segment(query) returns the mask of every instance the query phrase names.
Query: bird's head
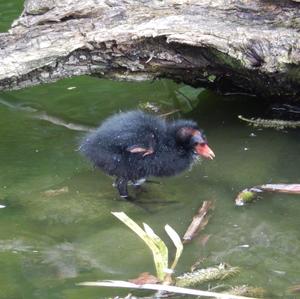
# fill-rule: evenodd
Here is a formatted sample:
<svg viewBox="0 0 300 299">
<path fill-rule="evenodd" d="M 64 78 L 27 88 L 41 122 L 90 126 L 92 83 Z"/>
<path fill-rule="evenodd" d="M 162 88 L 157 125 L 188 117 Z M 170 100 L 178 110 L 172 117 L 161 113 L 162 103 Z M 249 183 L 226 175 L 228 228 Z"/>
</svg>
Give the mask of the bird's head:
<svg viewBox="0 0 300 299">
<path fill-rule="evenodd" d="M 185 125 L 178 128 L 177 127 L 176 134 L 176 142 L 183 147 L 188 150 L 192 150 L 194 154 L 210 159 L 213 159 L 215 156 L 214 152 L 212 151 L 208 145 L 206 136 L 204 134 L 196 125 L 189 125 L 187 126 Z"/>
</svg>

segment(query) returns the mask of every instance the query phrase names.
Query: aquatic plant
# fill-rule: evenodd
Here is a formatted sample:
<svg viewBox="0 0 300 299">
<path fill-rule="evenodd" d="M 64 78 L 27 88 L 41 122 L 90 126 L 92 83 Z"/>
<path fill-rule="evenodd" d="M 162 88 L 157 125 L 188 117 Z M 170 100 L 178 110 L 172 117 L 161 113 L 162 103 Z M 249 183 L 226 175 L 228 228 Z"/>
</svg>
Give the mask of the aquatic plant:
<svg viewBox="0 0 300 299">
<path fill-rule="evenodd" d="M 173 242 L 176 248 L 176 254 L 173 262 L 169 269 L 168 264 L 168 249 L 164 242 L 154 232 L 146 223 L 143 222 L 144 230 L 136 223 L 123 212 L 113 212 L 111 213 L 125 224 L 143 240 L 150 249 L 152 253 L 157 274 L 157 278 L 161 281 L 171 281 L 171 275 L 176 266 L 179 259 L 183 250 L 183 245 L 179 236 L 174 229 L 173 229 L 168 225 L 165 226 L 165 230 Z"/>
<path fill-rule="evenodd" d="M 223 280 L 231 277 L 239 273 L 240 269 L 237 267 L 231 267 L 230 265 L 223 263 L 219 265 L 214 267 L 210 267 L 205 269 L 200 269 L 196 271 L 185 273 L 183 275 L 176 277 L 176 286 L 188 287 L 211 281 L 218 280 Z"/>
<path fill-rule="evenodd" d="M 249 124 L 254 126 L 255 127 L 272 128 L 280 130 L 280 129 L 291 128 L 295 128 L 300 127 L 300 121 L 289 121 L 276 119 L 272 119 L 250 118 L 246 118 L 241 115 L 239 115 L 238 118 L 249 123 Z"/>
</svg>

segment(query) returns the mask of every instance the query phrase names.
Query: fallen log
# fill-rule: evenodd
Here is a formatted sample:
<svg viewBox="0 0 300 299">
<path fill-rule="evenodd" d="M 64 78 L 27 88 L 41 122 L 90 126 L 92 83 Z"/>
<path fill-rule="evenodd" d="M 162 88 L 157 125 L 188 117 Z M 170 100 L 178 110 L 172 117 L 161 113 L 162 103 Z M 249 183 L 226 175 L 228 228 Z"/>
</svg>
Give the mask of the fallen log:
<svg viewBox="0 0 300 299">
<path fill-rule="evenodd" d="M 300 35 L 298 22 L 300 13 L 299 3 L 290 1 L 230 0 L 205 1 L 163 0 L 85 0 L 26 0 L 23 13 L 13 24 L 8 33 L 0 33 L 0 90 L 18 89 L 39 84 L 53 82 L 62 78 L 87 74 L 101 77 L 128 80 L 147 80 L 159 77 L 168 78 L 195 86 L 207 86 L 221 92 L 241 92 L 267 97 L 279 97 L 284 101 L 299 98 L 300 92 L 299 76 L 300 64 Z"/>
<path fill-rule="evenodd" d="M 300 184 L 266 184 L 254 187 L 245 189 L 239 193 L 235 200 L 235 204 L 238 206 L 242 206 L 248 203 L 250 203 L 254 201 L 260 193 L 265 192 L 273 192 L 289 194 L 299 194 L 300 196 Z"/>
</svg>

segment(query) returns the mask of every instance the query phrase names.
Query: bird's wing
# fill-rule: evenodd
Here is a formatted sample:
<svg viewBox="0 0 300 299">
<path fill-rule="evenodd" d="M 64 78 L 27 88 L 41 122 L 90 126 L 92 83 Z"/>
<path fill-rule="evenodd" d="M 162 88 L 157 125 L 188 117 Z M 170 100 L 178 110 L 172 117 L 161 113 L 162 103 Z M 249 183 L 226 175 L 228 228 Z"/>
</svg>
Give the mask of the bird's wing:
<svg viewBox="0 0 300 299">
<path fill-rule="evenodd" d="M 154 134 L 152 133 L 150 133 L 143 136 L 144 138 L 137 143 L 133 145 L 127 147 L 126 150 L 134 154 L 142 154 L 143 157 L 153 154 L 155 152 L 156 144 L 156 139 Z"/>
<path fill-rule="evenodd" d="M 148 148 L 145 148 L 138 145 L 135 145 L 128 147 L 127 150 L 128 151 L 131 153 L 142 153 L 143 155 L 143 157 L 149 155 L 153 154 L 154 153 L 154 149 L 152 147 Z"/>
</svg>

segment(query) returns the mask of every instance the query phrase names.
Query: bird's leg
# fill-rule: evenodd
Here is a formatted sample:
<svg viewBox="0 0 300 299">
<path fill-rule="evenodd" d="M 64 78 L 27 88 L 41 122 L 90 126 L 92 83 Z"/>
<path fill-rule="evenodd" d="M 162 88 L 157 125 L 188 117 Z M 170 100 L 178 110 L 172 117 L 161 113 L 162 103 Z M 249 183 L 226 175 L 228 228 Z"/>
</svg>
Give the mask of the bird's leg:
<svg viewBox="0 0 300 299">
<path fill-rule="evenodd" d="M 116 181 L 115 182 L 115 186 L 116 186 L 119 193 L 120 197 L 128 199 L 129 195 L 128 194 L 127 183 L 128 185 L 128 180 L 125 179 L 121 177 L 117 177 Z"/>
</svg>

